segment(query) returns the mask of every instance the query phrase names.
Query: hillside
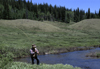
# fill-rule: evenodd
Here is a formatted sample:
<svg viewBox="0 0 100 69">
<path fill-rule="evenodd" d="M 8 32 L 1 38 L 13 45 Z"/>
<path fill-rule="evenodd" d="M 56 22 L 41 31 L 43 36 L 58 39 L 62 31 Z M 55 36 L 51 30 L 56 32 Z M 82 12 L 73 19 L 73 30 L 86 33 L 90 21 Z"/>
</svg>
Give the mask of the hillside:
<svg viewBox="0 0 100 69">
<path fill-rule="evenodd" d="M 43 21 L 44 22 L 34 20 L 26 19 L 18 19 L 16 20 L 0 20 L 0 25 L 4 27 L 16 29 L 18 29 L 20 30 L 18 31 L 23 30 L 24 33 L 26 31 L 24 30 L 29 30 L 35 32 L 33 31 L 42 32 L 67 32 L 69 34 L 73 34 L 73 33 L 77 35 L 87 35 L 81 32 L 79 32 L 75 30 L 71 30 L 66 27 L 70 26 L 70 24 L 68 24 L 61 22 L 57 22 Z"/>
<path fill-rule="evenodd" d="M 100 19 L 85 19 L 87 20 L 83 20 L 79 22 L 69 26 L 68 28 L 80 30 L 92 31 L 91 30 L 97 31 L 98 30 L 99 32 L 100 28 Z"/>
<path fill-rule="evenodd" d="M 60 31 L 61 33 L 61 31 L 65 32 L 68 31 L 66 32 L 71 31 L 69 32 L 73 31 L 68 29 L 73 29 L 76 30 L 74 29 L 81 30 L 87 30 L 85 31 L 96 30 L 94 31 L 99 30 L 100 30 L 100 26 L 99 28 L 100 24 L 100 19 L 86 19 L 76 23 L 74 23 L 70 25 L 64 23 L 58 22 L 54 22 L 44 21 L 44 22 L 32 20 L 26 19 L 19 19 L 15 20 L 0 20 L 0 25 L 2 26 L 14 28 L 27 29 L 29 29 L 37 31 L 52 32 L 56 32 Z"/>
<path fill-rule="evenodd" d="M 7 27 L 15 28 L 26 29 L 30 29 L 34 31 L 35 29 L 35 31 L 39 31 L 40 29 L 40 31 L 49 32 L 53 32 L 61 30 L 59 27 L 54 26 L 50 24 L 39 21 L 32 20 L 24 19 L 19 19 L 15 20 L 0 20 L 0 25 Z"/>
</svg>

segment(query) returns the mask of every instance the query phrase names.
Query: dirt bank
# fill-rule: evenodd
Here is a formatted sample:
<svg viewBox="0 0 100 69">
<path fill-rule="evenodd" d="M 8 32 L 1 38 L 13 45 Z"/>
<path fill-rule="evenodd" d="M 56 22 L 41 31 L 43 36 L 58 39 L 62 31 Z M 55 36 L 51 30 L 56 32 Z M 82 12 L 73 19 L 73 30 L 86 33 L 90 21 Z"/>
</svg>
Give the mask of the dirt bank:
<svg viewBox="0 0 100 69">
<path fill-rule="evenodd" d="M 49 50 L 46 52 L 40 52 L 40 55 L 52 54 L 56 54 L 69 52 L 76 51 L 88 50 L 93 49 L 99 47 L 100 47 L 100 45 L 96 45 L 92 46 L 88 46 L 80 47 L 75 47 L 65 48 L 55 49 L 51 51 Z"/>
</svg>

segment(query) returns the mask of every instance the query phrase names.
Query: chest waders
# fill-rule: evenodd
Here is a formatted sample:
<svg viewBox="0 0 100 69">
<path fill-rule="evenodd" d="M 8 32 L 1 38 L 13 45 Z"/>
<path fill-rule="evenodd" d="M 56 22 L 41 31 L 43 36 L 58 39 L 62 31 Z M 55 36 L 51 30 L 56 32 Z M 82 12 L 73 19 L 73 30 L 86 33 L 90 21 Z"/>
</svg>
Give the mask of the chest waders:
<svg viewBox="0 0 100 69">
<path fill-rule="evenodd" d="M 32 54 L 31 53 L 32 64 L 34 64 L 34 59 L 38 60 L 37 61 L 37 65 L 39 65 L 40 61 L 39 63 L 39 60 L 37 56 L 37 52 L 35 52 L 35 49 L 31 49 L 34 50 L 32 51 L 36 53 Z"/>
</svg>

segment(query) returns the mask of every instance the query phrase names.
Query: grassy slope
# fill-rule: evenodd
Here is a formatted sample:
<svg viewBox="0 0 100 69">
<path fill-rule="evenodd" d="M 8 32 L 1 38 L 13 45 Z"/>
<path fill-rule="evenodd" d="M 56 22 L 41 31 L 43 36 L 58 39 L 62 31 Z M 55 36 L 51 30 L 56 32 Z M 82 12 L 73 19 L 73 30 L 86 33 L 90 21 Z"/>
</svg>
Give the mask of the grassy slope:
<svg viewBox="0 0 100 69">
<path fill-rule="evenodd" d="M 36 31 L 40 31 L 38 30 L 45 32 L 51 32 L 60 30 L 60 28 L 47 23 L 36 21 L 25 19 L 19 19 L 17 20 L 0 20 L 0 24 L 1 24 L 6 27 L 17 28 L 21 28 L 22 30 L 22 28 L 30 30 L 31 28 L 34 32 L 34 29 Z"/>
<path fill-rule="evenodd" d="M 0 40 L 1 38 L 0 42 L 0 46 L 2 47 L 6 47 L 10 48 L 15 49 L 15 51 L 18 49 L 25 49 L 27 52 L 31 46 L 32 43 L 33 45 L 33 43 L 37 45 L 41 53 L 42 51 L 46 52 L 51 51 L 53 52 L 53 50 L 59 48 L 63 48 L 79 46 L 87 46 L 98 45 L 100 44 L 99 41 L 100 41 L 99 38 L 100 37 L 99 32 L 99 27 L 100 29 L 99 25 L 100 20 L 98 19 L 94 19 L 84 20 L 80 22 L 77 23 L 67 24 L 59 22 L 55 22 L 43 21 L 45 22 L 36 21 L 25 19 L 20 19 L 16 20 L 0 20 Z M 44 49 L 44 46 L 46 50 L 42 50 Z"/>
<path fill-rule="evenodd" d="M 69 28 L 71 28 L 76 29 L 89 31 L 92 30 L 96 31 L 96 29 L 99 33 L 98 29 L 99 31 L 100 29 L 99 25 L 100 27 L 100 19 L 88 19 L 81 21 L 75 24 L 69 26 Z"/>
<path fill-rule="evenodd" d="M 29 49 L 33 43 L 37 45 L 39 48 L 41 52 L 44 47 L 46 47 L 44 48 L 50 47 L 50 49 L 60 48 L 64 47 L 64 48 L 76 46 L 85 46 L 98 45 L 100 44 L 99 41 L 99 29 L 100 29 L 99 25 L 100 20 L 98 19 L 94 19 L 84 20 L 80 22 L 71 24 L 67 24 L 59 22 L 52 22 L 46 21 L 42 22 L 36 21 L 25 19 L 19 19 L 17 20 L 0 20 L 0 40 L 1 38 L 0 43 L 1 45 L 0 46 L 7 47 L 12 47 L 16 49 L 21 49 L 26 48 L 24 49 Z"/>
<path fill-rule="evenodd" d="M 100 28 L 99 25 L 100 27 L 100 19 L 87 19 L 85 20 L 84 20 L 69 26 L 68 28 L 76 30 L 84 33 L 85 34 L 87 34 L 85 41 L 88 41 L 86 42 L 90 43 L 91 46 L 96 45 L 100 45 L 99 41 L 100 43 L 99 37 L 100 39 L 100 30 L 99 32 Z"/>
<path fill-rule="evenodd" d="M 70 42 L 70 38 L 73 38 L 75 34 L 75 36 L 81 35 L 82 36 L 84 35 L 85 37 L 86 34 L 79 32 L 71 30 L 66 29 L 67 25 L 67 24 L 62 23 L 62 24 L 57 22 L 53 23 L 55 22 L 47 22 L 49 21 L 42 22 L 29 20 L 22 19 L 18 20 L 0 20 L 0 33 L 1 31 L 0 36 L 1 36 L 0 38 L 1 38 L 0 42 L 1 46 L 10 47 L 11 47 L 15 48 L 16 51 L 16 48 L 20 49 L 26 48 L 24 49 L 29 49 L 33 43 L 37 45 L 37 47 L 38 45 L 40 49 L 43 49 L 45 47 L 52 46 L 49 48 L 54 48 L 62 46 L 64 47 L 65 46 L 69 46 L 72 40 Z M 73 43 L 72 46 L 74 46 Z"/>
<path fill-rule="evenodd" d="M 46 21 L 42 22 L 36 21 L 25 19 L 19 19 L 17 20 L 0 20 L 0 54 L 7 53 L 5 54 L 9 54 L 5 56 L 17 57 L 24 56 L 28 54 L 29 54 L 29 49 L 31 48 L 31 44 L 33 44 L 33 43 L 37 45 L 40 52 L 49 52 L 54 53 L 55 51 L 53 50 L 57 49 L 73 47 L 86 46 L 100 45 L 100 39 L 99 24 L 100 20 L 98 19 L 94 19 L 84 20 L 80 22 L 76 23 L 67 24 L 59 22 L 52 22 Z"/>
</svg>

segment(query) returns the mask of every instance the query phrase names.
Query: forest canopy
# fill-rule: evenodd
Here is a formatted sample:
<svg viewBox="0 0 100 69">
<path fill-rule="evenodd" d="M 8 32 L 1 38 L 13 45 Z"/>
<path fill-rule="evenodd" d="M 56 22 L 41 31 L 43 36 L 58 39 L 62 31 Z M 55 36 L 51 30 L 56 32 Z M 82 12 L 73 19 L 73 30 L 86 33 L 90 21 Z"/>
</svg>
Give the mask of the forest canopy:
<svg viewBox="0 0 100 69">
<path fill-rule="evenodd" d="M 50 21 L 57 21 L 69 23 L 72 21 L 73 22 L 78 22 L 85 19 L 98 18 L 100 18 L 100 9 L 97 10 L 99 10 L 98 14 L 95 10 L 95 13 L 91 13 L 90 8 L 88 8 L 88 12 L 85 12 L 85 11 L 78 8 L 73 10 L 71 9 L 69 9 L 63 6 L 59 6 L 59 7 L 55 5 L 55 6 L 50 5 L 52 4 L 48 5 L 47 3 L 40 4 L 34 3 L 33 5 L 32 0 L 31 1 L 27 0 L 29 1 L 23 0 L 0 0 L 0 19 L 6 19 L 10 20 L 15 19 L 29 19 L 43 21 L 45 20 Z"/>
</svg>

